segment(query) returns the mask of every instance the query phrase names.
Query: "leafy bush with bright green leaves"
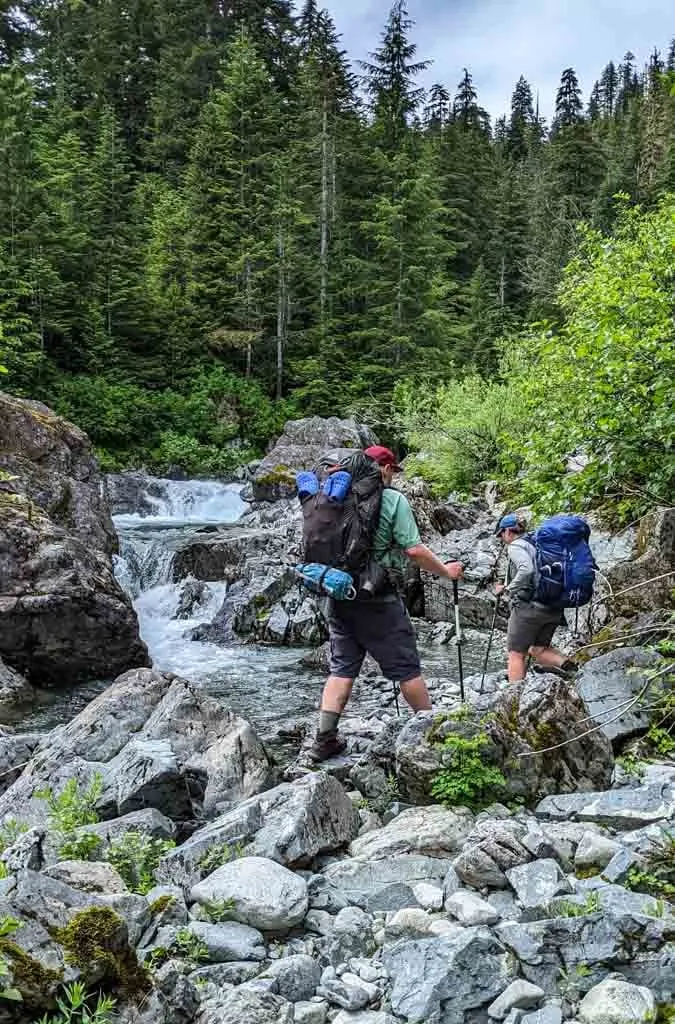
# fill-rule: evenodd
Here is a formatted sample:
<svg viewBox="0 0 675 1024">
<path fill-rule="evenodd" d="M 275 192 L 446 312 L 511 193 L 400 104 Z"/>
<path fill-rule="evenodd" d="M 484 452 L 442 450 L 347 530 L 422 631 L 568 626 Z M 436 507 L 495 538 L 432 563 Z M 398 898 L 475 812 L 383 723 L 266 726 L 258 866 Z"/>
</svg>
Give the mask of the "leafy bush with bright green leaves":
<svg viewBox="0 0 675 1024">
<path fill-rule="evenodd" d="M 486 381 L 476 374 L 460 380 L 450 382 L 436 389 L 406 380 L 396 388 L 394 399 L 395 414 L 402 427 L 408 446 L 416 453 L 411 460 L 411 470 L 429 481 L 439 493 L 455 490 L 461 492 L 470 491 L 473 485 L 499 472 L 509 433 L 517 428 L 518 411 L 512 384 Z"/>
<path fill-rule="evenodd" d="M 118 872 L 131 891 L 145 896 L 156 885 L 155 873 L 162 857 L 176 845 L 172 840 L 164 840 L 142 833 L 130 831 L 111 843 L 105 858 Z"/>
<path fill-rule="evenodd" d="M 52 387 L 47 399 L 59 413 L 74 422 L 91 437 L 103 468 L 110 471 L 143 466 L 160 474 L 173 465 L 195 474 L 225 474 L 263 451 L 269 439 L 279 433 L 284 423 L 293 413 L 289 402 L 273 402 L 259 384 L 230 373 L 220 365 L 201 370 L 179 390 L 150 391 L 132 383 L 113 382 L 103 377 L 77 376 L 59 379 Z"/>
<path fill-rule="evenodd" d="M 513 437 L 509 450 L 525 471 L 521 496 L 544 510 L 562 507 L 582 509 L 608 500 L 618 518 L 631 517 L 655 501 L 671 501 L 675 482 L 675 196 L 669 195 L 653 212 L 625 209 L 612 239 L 583 227 L 580 251 L 567 268 L 558 300 L 565 316 L 561 329 L 525 338 L 521 348 L 521 376 L 517 382 L 525 423 L 523 435 Z M 589 462 L 580 473 L 565 473 L 567 453 L 582 451 Z"/>
<path fill-rule="evenodd" d="M 655 210 L 625 209 L 611 238 L 584 226 L 578 253 L 567 268 L 558 299 L 564 318 L 557 330 L 548 326 L 505 345 L 500 381 L 487 382 L 475 376 L 449 383 L 436 390 L 417 388 L 409 382 L 398 389 L 396 402 L 407 444 L 418 455 L 417 469 L 440 488 L 467 490 L 489 477 L 497 476 L 513 499 L 529 503 L 539 513 L 603 506 L 619 521 L 634 517 L 656 502 L 672 501 L 675 478 L 675 196 L 667 196 Z M 583 453 L 587 465 L 579 472 L 568 472 L 569 455 Z"/>
</svg>

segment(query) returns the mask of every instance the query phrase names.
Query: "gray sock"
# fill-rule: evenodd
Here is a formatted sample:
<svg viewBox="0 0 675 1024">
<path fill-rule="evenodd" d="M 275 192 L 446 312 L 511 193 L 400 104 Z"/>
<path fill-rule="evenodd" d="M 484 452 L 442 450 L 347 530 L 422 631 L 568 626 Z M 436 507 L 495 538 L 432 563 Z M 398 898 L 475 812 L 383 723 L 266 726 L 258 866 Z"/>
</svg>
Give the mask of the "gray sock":
<svg viewBox="0 0 675 1024">
<path fill-rule="evenodd" d="M 340 713 L 328 711 L 320 711 L 319 728 L 319 733 L 321 734 L 333 732 L 337 730 L 341 715 Z"/>
</svg>

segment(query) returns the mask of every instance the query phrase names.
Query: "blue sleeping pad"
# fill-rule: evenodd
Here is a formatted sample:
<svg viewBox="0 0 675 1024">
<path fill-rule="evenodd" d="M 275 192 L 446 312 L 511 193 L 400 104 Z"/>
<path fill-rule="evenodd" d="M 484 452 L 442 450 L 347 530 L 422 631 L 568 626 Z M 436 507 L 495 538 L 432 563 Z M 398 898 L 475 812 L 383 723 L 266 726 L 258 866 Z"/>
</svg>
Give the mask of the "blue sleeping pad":
<svg viewBox="0 0 675 1024">
<path fill-rule="evenodd" d="M 336 600 L 354 600 L 356 596 L 353 579 L 348 573 L 316 563 L 309 563 L 296 566 L 295 572 L 299 575 L 304 585 L 314 593 L 330 597 Z"/>
</svg>

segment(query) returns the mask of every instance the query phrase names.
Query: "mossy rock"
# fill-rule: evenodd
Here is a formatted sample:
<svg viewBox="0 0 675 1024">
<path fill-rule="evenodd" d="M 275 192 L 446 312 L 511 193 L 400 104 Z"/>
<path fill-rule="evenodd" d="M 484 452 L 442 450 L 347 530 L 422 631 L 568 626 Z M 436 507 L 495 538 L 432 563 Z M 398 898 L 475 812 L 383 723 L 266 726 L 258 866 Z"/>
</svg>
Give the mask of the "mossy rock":
<svg viewBox="0 0 675 1024">
<path fill-rule="evenodd" d="M 135 951 L 129 946 L 127 926 L 123 919 L 109 907 L 93 906 L 76 913 L 68 925 L 54 931 L 53 938 L 63 946 L 66 963 L 78 968 L 84 979 L 101 985 L 111 991 L 118 991 L 130 998 L 135 998 L 148 992 L 152 986 L 150 975 L 146 968 L 139 963 Z"/>
<path fill-rule="evenodd" d="M 279 464 L 266 472 L 262 475 L 256 478 L 255 483 L 259 485 L 273 487 L 278 485 L 295 486 L 295 475 L 291 468 L 283 464 Z"/>
<path fill-rule="evenodd" d="M 164 894 L 156 899 L 149 907 L 150 913 L 154 916 L 158 916 L 171 907 L 176 903 L 176 897 L 170 894 Z"/>
<path fill-rule="evenodd" d="M 63 979 L 63 972 L 53 968 L 46 967 L 7 936 L 0 938 L 0 958 L 5 961 L 11 970 L 12 986 L 20 992 L 22 999 L 22 1008 L 31 1011 L 38 1011 L 54 1006 L 57 988 Z"/>
</svg>

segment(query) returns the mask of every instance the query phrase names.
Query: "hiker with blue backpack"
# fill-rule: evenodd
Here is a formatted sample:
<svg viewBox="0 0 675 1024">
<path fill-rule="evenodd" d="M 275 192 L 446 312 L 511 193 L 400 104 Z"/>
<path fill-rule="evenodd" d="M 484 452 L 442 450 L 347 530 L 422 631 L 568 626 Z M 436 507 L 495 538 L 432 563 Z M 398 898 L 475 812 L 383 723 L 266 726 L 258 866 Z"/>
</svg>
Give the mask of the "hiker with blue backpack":
<svg viewBox="0 0 675 1024">
<path fill-rule="evenodd" d="M 553 638 L 558 627 L 565 624 L 565 609 L 578 609 L 590 603 L 593 593 L 596 566 L 589 545 L 590 529 L 586 521 L 579 516 L 561 515 L 546 521 L 533 533 L 528 534 L 525 522 L 513 513 L 502 518 L 495 532 L 508 547 L 508 564 L 506 584 L 496 586 L 497 599 L 507 597 L 511 608 L 507 631 L 508 671 L 509 684 L 518 682 L 526 678 L 528 658 L 532 657 L 540 666 L 571 678 L 578 670 L 577 664 L 552 646 Z"/>
<path fill-rule="evenodd" d="M 296 569 L 304 585 L 315 593 L 329 597 L 327 616 L 330 638 L 330 675 L 323 691 L 318 731 L 309 758 L 318 764 L 341 753 L 347 745 L 338 733 L 339 722 L 367 652 L 378 662 L 384 675 L 400 685 L 402 695 L 414 711 L 428 710 L 432 706 L 422 673 L 414 628 L 401 596 L 403 573 L 408 559 L 432 574 L 453 581 L 460 580 L 464 568 L 459 562 L 444 563 L 422 542 L 414 515 L 405 495 L 391 487 L 394 475 L 402 471 L 390 449 L 375 445 L 322 472 L 302 472 L 297 477 L 298 493 L 303 513 L 303 550 L 306 561 Z"/>
</svg>

